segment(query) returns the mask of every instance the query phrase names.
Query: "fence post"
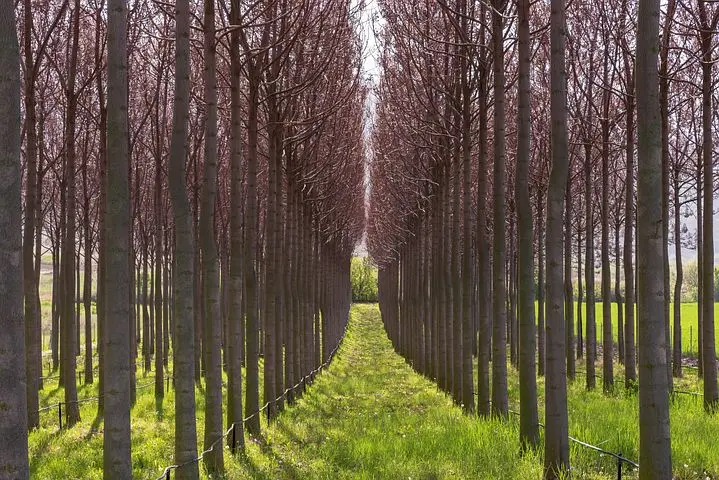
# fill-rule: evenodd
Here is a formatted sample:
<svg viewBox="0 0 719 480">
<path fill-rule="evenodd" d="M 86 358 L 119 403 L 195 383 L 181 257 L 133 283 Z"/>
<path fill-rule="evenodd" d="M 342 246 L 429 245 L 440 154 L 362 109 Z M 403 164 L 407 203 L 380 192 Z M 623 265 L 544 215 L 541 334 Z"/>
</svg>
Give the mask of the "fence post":
<svg viewBox="0 0 719 480">
<path fill-rule="evenodd" d="M 230 449 L 232 454 L 234 455 L 236 450 L 236 425 L 233 421 L 231 433 L 231 442 Z"/>
<path fill-rule="evenodd" d="M 622 455 L 620 452 L 617 457 L 617 480 L 621 480 L 622 478 Z"/>
<path fill-rule="evenodd" d="M 165 480 L 171 480 L 171 469 L 167 469 L 166 472 L 165 476 Z"/>
<path fill-rule="evenodd" d="M 59 429 L 62 430 L 62 402 L 59 402 L 58 405 L 58 411 L 59 425 Z"/>
<path fill-rule="evenodd" d="M 690 356 L 693 356 L 693 330 L 691 325 L 690 328 Z"/>
</svg>

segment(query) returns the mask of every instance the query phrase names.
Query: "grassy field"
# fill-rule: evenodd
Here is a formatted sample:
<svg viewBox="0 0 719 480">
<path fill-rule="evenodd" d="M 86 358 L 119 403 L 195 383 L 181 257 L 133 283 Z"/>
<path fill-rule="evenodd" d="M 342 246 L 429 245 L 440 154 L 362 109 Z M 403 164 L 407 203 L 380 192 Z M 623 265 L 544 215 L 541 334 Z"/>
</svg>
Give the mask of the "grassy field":
<svg viewBox="0 0 719 480">
<path fill-rule="evenodd" d="M 681 303 L 682 330 L 682 349 L 685 355 L 693 357 L 697 356 L 698 340 L 698 303 Z M 600 343 L 603 339 L 602 319 L 603 311 L 603 306 L 601 302 L 595 305 L 597 329 L 597 338 Z M 618 333 L 617 328 L 618 318 L 617 307 L 617 303 L 611 303 L 612 329 L 613 337 L 616 343 Z M 582 318 L 583 332 L 586 332 L 586 304 L 582 303 Z M 673 340 L 673 309 L 674 305 L 670 303 L 670 321 L 672 328 L 671 334 Z M 719 302 L 714 305 L 715 314 L 715 318 L 719 318 Z M 574 318 L 576 323 L 577 316 L 578 303 L 574 302 Z M 719 329 L 715 329 L 716 342 L 719 344 Z M 635 316 L 635 328 L 636 326 L 636 314 Z"/>
<path fill-rule="evenodd" d="M 269 427 L 263 422 L 263 438 L 248 440 L 246 456 L 233 457 L 226 454 L 227 478 L 236 479 L 409 479 L 541 479 L 541 450 L 522 455 L 518 451 L 518 420 L 512 416 L 508 422 L 482 420 L 465 415 L 428 380 L 417 374 L 393 350 L 383 330 L 376 305 L 354 306 L 348 334 L 335 359 L 296 406 L 288 409 Z M 57 409 L 42 414 L 42 428 L 30 435 L 31 466 L 33 479 L 73 478 L 96 479 L 102 478 L 102 421 L 95 419 L 95 402 L 82 404 L 82 423 L 69 430 L 57 431 Z M 570 435 L 638 461 L 637 398 L 619 388 L 614 396 L 585 391 L 583 379 L 570 385 Z M 708 479 L 719 477 L 719 444 L 716 440 L 719 418 L 704 415 L 701 402 L 691 396 L 677 396 L 672 403 L 672 437 L 676 479 Z M 138 400 L 133 412 L 133 461 L 135 478 L 154 479 L 173 461 L 174 399 L 170 390 L 161 406 L 155 403 L 152 386 L 138 390 Z M 615 460 L 572 443 L 573 479 L 616 479 Z M 510 366 L 510 406 L 517 411 L 518 376 Z M 62 390 L 51 385 L 43 391 L 42 400 L 45 406 L 60 399 Z M 198 387 L 198 439 L 202 439 L 203 393 Z M 686 377 L 680 387 L 689 390 L 701 389 L 695 378 Z M 95 394 L 93 387 L 81 387 L 79 398 Z M 151 374 L 145 378 L 138 372 L 138 386 L 152 383 Z M 543 384 L 540 378 L 540 417 L 543 417 Z M 631 472 L 625 478 L 636 478 L 636 472 Z"/>
</svg>

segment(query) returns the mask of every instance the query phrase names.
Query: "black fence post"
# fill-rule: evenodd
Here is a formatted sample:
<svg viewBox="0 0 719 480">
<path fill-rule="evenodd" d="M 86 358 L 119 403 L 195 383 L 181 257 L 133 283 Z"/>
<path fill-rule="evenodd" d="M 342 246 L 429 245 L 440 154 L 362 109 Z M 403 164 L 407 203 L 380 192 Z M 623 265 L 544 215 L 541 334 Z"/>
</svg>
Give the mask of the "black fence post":
<svg viewBox="0 0 719 480">
<path fill-rule="evenodd" d="M 236 424 L 234 423 L 232 424 L 231 437 L 231 442 L 230 449 L 232 454 L 234 455 L 236 451 Z"/>
<path fill-rule="evenodd" d="M 62 430 L 62 402 L 59 402 L 58 405 L 58 411 L 59 425 L 59 429 Z"/>
<path fill-rule="evenodd" d="M 620 452 L 617 456 L 617 480 L 621 480 L 622 478 L 622 455 Z"/>
</svg>

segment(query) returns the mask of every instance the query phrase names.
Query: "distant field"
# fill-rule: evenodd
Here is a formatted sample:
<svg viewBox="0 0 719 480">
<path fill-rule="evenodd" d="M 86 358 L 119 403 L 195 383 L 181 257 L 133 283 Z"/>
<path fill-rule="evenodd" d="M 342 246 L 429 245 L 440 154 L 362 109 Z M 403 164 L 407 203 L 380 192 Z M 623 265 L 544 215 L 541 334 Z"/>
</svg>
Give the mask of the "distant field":
<svg viewBox="0 0 719 480">
<path fill-rule="evenodd" d="M 51 327 L 52 277 L 52 259 L 47 255 L 42 261 L 40 283 L 40 291 L 42 315 L 43 350 L 50 350 L 49 342 Z M 695 357 L 698 349 L 698 336 L 697 303 L 683 303 L 681 307 L 682 317 L 682 349 L 685 355 Z M 600 301 L 596 306 L 597 334 L 598 341 L 603 341 L 602 316 L 603 307 Z M 617 342 L 617 303 L 612 303 L 612 326 L 613 337 Z M 583 331 L 586 332 L 586 306 L 583 302 L 582 306 L 583 314 Z M 96 331 L 95 324 L 95 305 L 93 301 L 93 340 L 95 340 Z M 96 291 L 97 272 L 93 270 L 93 292 Z M 715 318 L 719 319 L 719 302 L 715 306 Z M 671 335 L 673 340 L 673 310 L 670 310 L 672 329 Z M 80 332 L 82 345 L 84 343 L 84 326 Z M 715 331 L 717 343 L 719 345 L 719 327 Z M 84 310 L 81 310 L 81 323 L 84 324 Z M 577 317 L 577 302 L 575 302 L 575 322 Z M 672 304 L 669 309 L 674 309 Z M 81 283 L 83 278 L 81 274 Z"/>
<path fill-rule="evenodd" d="M 697 355 L 698 347 L 698 319 L 697 315 L 698 303 L 681 303 L 682 329 L 682 349 L 685 355 L 693 357 Z M 599 341 L 603 341 L 602 317 L 603 311 L 603 305 L 597 302 L 596 307 L 597 337 Z M 613 337 L 616 343 L 618 334 L 617 327 L 617 304 L 613 302 L 611 306 L 612 318 L 612 329 Z M 583 332 L 586 332 L 586 305 L 582 302 L 583 328 Z M 673 342 L 673 304 L 670 304 L 670 313 L 671 334 Z M 714 306 L 715 318 L 719 319 L 719 302 Z M 715 329 L 716 340 L 719 345 L 719 329 Z M 574 303 L 575 309 L 575 323 L 577 318 L 577 302 Z M 575 325 L 575 334 L 576 332 L 576 323 Z"/>
</svg>

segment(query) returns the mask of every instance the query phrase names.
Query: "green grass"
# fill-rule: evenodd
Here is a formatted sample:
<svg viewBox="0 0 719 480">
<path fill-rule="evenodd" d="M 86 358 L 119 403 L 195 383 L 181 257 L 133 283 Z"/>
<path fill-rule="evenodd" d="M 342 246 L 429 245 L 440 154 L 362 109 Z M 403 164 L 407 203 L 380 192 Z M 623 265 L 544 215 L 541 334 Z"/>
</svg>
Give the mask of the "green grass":
<svg viewBox="0 0 719 480">
<path fill-rule="evenodd" d="M 681 303 L 682 341 L 682 350 L 685 356 L 696 357 L 698 349 L 698 303 Z M 596 309 L 597 339 L 600 343 L 603 339 L 602 317 L 603 311 L 603 306 L 601 302 L 597 302 L 595 306 Z M 611 307 L 612 329 L 613 337 L 616 343 L 618 334 L 617 327 L 618 321 L 617 304 L 612 302 Z M 582 318 L 583 332 L 586 333 L 586 304 L 582 302 Z M 670 303 L 670 323 L 672 327 L 671 335 L 673 341 L 673 309 L 674 305 Z M 578 306 L 577 302 L 574 302 L 574 309 L 575 331 L 576 333 L 576 323 Z M 715 318 L 719 318 L 719 302 L 714 305 Z M 719 329 L 715 329 L 715 335 L 717 344 L 719 344 Z M 635 330 L 636 328 L 636 313 L 635 315 Z"/>
<path fill-rule="evenodd" d="M 520 456 L 518 445 L 518 423 L 514 415 L 506 422 L 479 419 L 463 414 L 433 383 L 414 372 L 392 348 L 384 332 L 376 305 L 355 305 L 352 310 L 347 336 L 335 359 L 295 407 L 287 409 L 269 428 L 263 419 L 263 437 L 247 441 L 246 456 L 233 457 L 226 451 L 227 479 L 458 479 L 541 479 L 542 450 Z M 41 414 L 43 427 L 30 435 L 31 477 L 41 479 L 69 478 L 98 479 L 102 477 L 102 422 L 95 419 L 95 402 L 81 405 L 82 422 L 70 430 L 57 431 L 57 410 Z M 626 457 L 638 461 L 638 409 L 636 396 L 618 387 L 614 395 L 606 396 L 600 391 L 586 392 L 581 374 L 569 388 L 569 434 L 614 452 L 622 452 Z M 719 477 L 718 416 L 710 417 L 703 413 L 701 401 L 689 396 L 677 396 L 671 406 L 673 454 L 676 478 L 684 480 Z M 138 401 L 133 410 L 133 464 L 135 479 L 154 479 L 173 461 L 174 397 L 171 390 L 160 407 L 155 402 L 152 386 L 138 391 Z M 574 479 L 616 479 L 615 460 L 572 444 L 571 453 Z M 518 411 L 518 375 L 510 366 L 510 406 Z M 198 439 L 202 440 L 203 404 L 202 389 L 197 389 Z M 43 404 L 54 403 L 63 390 L 47 386 L 42 395 Z M 688 376 L 678 385 L 687 390 L 701 390 L 696 378 Z M 544 410 L 543 379 L 539 380 L 540 420 Z M 80 387 L 79 398 L 95 394 L 93 387 Z M 138 386 L 152 381 L 138 372 Z M 624 478 L 636 478 L 636 472 L 631 472 Z"/>
</svg>

